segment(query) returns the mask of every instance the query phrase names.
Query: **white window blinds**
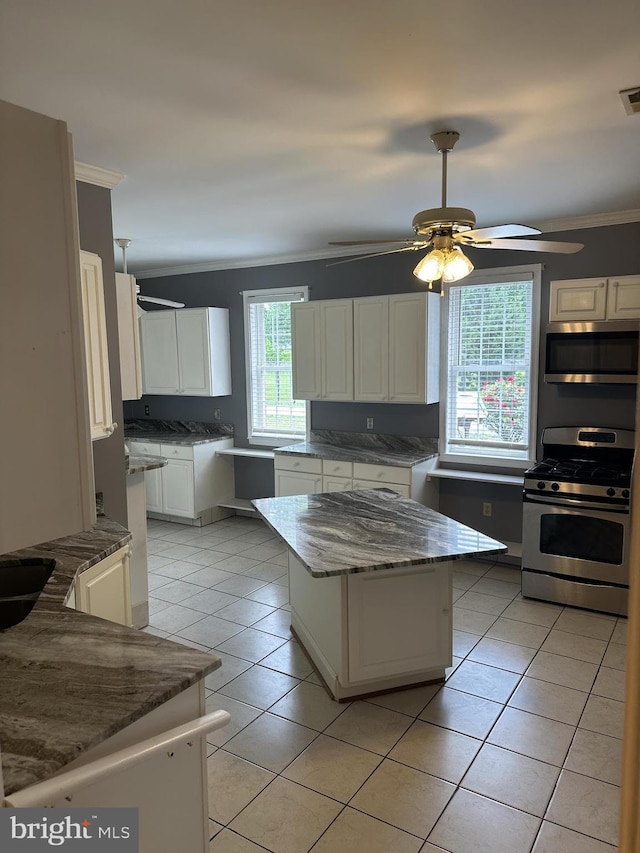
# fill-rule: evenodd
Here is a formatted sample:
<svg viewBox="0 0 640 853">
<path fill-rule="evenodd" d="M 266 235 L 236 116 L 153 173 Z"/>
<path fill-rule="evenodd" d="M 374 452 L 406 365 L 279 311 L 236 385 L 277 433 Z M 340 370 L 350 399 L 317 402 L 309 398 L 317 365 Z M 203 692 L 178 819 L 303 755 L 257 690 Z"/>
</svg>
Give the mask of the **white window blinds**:
<svg viewBox="0 0 640 853">
<path fill-rule="evenodd" d="M 446 454 L 465 456 L 475 461 L 506 460 L 531 460 L 535 454 L 535 398 L 537 391 L 537 353 L 538 331 L 537 290 L 534 298 L 535 272 L 519 271 L 517 275 L 506 276 L 498 269 L 493 276 L 486 270 L 473 281 L 449 285 L 448 290 L 448 314 L 446 342 L 447 369 L 445 414 Z"/>
<path fill-rule="evenodd" d="M 292 399 L 291 303 L 307 299 L 305 290 L 294 291 L 288 289 L 280 291 L 265 291 L 244 294 L 248 395 L 248 422 L 249 438 L 256 442 L 275 443 L 279 440 L 304 438 L 306 434 L 306 402 Z"/>
</svg>

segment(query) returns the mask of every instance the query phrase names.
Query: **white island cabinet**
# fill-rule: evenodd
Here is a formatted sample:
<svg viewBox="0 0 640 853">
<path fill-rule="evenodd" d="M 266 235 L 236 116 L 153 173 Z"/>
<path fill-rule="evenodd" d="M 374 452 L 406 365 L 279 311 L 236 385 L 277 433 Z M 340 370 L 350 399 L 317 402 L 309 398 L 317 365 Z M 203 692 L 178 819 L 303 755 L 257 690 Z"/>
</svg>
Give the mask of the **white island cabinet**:
<svg viewBox="0 0 640 853">
<path fill-rule="evenodd" d="M 507 546 L 387 488 L 259 499 L 252 501 L 259 513 L 288 546 L 291 627 L 334 699 L 343 700 L 403 687 L 444 681 L 445 669 L 452 663 L 452 562 L 459 558 L 505 552 Z"/>
</svg>

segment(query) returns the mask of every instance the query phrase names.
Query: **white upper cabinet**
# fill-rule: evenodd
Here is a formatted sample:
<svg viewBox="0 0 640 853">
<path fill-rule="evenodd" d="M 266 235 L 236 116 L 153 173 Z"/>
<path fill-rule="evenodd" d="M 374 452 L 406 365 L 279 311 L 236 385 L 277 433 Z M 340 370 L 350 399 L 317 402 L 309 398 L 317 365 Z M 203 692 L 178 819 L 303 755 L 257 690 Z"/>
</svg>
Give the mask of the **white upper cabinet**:
<svg viewBox="0 0 640 853">
<path fill-rule="evenodd" d="M 139 329 L 135 278 L 131 275 L 115 273 L 117 308 L 122 400 L 130 400 L 139 399 L 142 395 L 142 384 Z"/>
<path fill-rule="evenodd" d="M 595 278 L 551 281 L 550 322 L 591 321 L 633 319 L 640 318 L 640 276 L 623 276 L 615 278 Z"/>
<path fill-rule="evenodd" d="M 292 368 L 293 394 L 295 399 L 353 400 L 353 326 L 352 299 L 291 303 L 293 363 Z"/>
<path fill-rule="evenodd" d="M 389 349 L 388 320 L 388 296 L 379 296 L 354 299 L 354 400 L 387 401 L 389 392 L 389 378 L 388 371 Z"/>
<path fill-rule="evenodd" d="M 440 296 L 433 293 L 418 292 L 406 294 L 354 299 L 355 400 L 413 403 L 433 403 L 439 400 L 439 340 Z"/>
<path fill-rule="evenodd" d="M 636 276 L 625 276 L 608 279 L 607 314 L 607 319 L 635 319 L 640 318 L 640 275 Z"/>
<path fill-rule="evenodd" d="M 299 303 L 292 304 L 293 387 L 295 399 L 417 403 L 436 403 L 439 398 L 439 333 L 440 299 L 438 294 L 418 293 Z"/>
<path fill-rule="evenodd" d="M 102 262 L 99 256 L 81 250 L 80 254 L 81 276 L 81 286 L 87 370 L 87 379 L 92 440 L 109 437 L 115 429 L 112 416 L 111 392 L 102 269 Z"/>
<path fill-rule="evenodd" d="M 156 311 L 145 313 L 140 320 L 142 361 L 143 390 L 145 394 L 200 396 L 223 396 L 231 394 L 231 382 L 228 308 L 200 308 Z"/>
</svg>

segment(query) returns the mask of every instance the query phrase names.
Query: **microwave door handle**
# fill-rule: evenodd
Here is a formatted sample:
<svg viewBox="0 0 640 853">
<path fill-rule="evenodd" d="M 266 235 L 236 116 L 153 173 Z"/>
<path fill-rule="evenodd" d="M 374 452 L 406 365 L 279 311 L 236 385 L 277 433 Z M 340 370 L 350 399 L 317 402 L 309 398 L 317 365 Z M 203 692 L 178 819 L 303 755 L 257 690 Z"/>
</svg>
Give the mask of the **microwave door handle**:
<svg viewBox="0 0 640 853">
<path fill-rule="evenodd" d="M 605 503 L 594 502 L 571 498 L 560 498 L 539 496 L 530 494 L 526 494 L 524 498 L 524 502 L 533 502 L 551 505 L 561 508 L 565 506 L 598 510 L 628 514 L 627 508 Z"/>
</svg>

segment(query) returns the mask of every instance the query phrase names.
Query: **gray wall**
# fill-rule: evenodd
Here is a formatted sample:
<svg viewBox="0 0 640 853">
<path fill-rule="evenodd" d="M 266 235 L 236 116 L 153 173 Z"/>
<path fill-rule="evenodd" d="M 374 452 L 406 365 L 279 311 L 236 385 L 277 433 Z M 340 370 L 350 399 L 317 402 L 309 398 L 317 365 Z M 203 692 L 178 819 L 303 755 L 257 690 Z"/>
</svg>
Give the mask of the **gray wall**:
<svg viewBox="0 0 640 853">
<path fill-rule="evenodd" d="M 81 249 L 99 255 L 102 259 L 111 384 L 113 419 L 119 425 L 110 437 L 93 441 L 93 450 L 96 492 L 103 492 L 105 514 L 127 527 L 126 485 L 124 463 L 123 407 L 121 397 L 121 389 L 115 279 L 110 190 L 83 182 L 77 182 L 78 213 Z"/>
<path fill-rule="evenodd" d="M 231 347 L 233 395 L 214 399 L 150 396 L 124 406 L 126 417 L 144 417 L 144 405 L 149 404 L 151 418 L 213 421 L 213 408 L 220 408 L 222 421 L 235 424 L 236 444 L 246 446 L 246 403 L 242 291 L 265 288 L 309 286 L 311 300 L 407 292 L 423 289 L 423 285 L 411 274 L 417 258 L 411 253 L 399 253 L 331 267 L 324 260 L 139 280 L 142 293 L 183 300 L 188 307 L 215 306 L 230 308 Z M 504 251 L 467 250 L 477 269 L 543 262 L 541 326 L 547 325 L 550 280 L 634 274 L 640 271 L 640 223 L 554 233 L 550 239 L 584 243 L 585 249 L 571 256 Z M 635 387 L 611 386 L 571 387 L 545 384 L 541 377 L 539 388 L 538 435 L 544 426 L 580 424 L 625 427 L 634 427 Z M 431 436 L 438 435 L 438 406 L 313 402 L 311 406 L 311 428 L 364 431 L 366 416 L 374 416 L 375 432 Z M 441 489 L 441 511 L 499 538 L 518 540 L 521 523 L 521 508 L 516 489 L 487 485 L 469 487 L 468 482 L 445 482 Z M 238 496 L 253 497 L 268 493 L 269 483 L 262 466 L 243 470 L 238 486 L 250 488 L 248 470 L 255 471 L 254 494 L 237 492 Z M 481 499 L 495 504 L 490 520 L 481 515 Z"/>
</svg>

